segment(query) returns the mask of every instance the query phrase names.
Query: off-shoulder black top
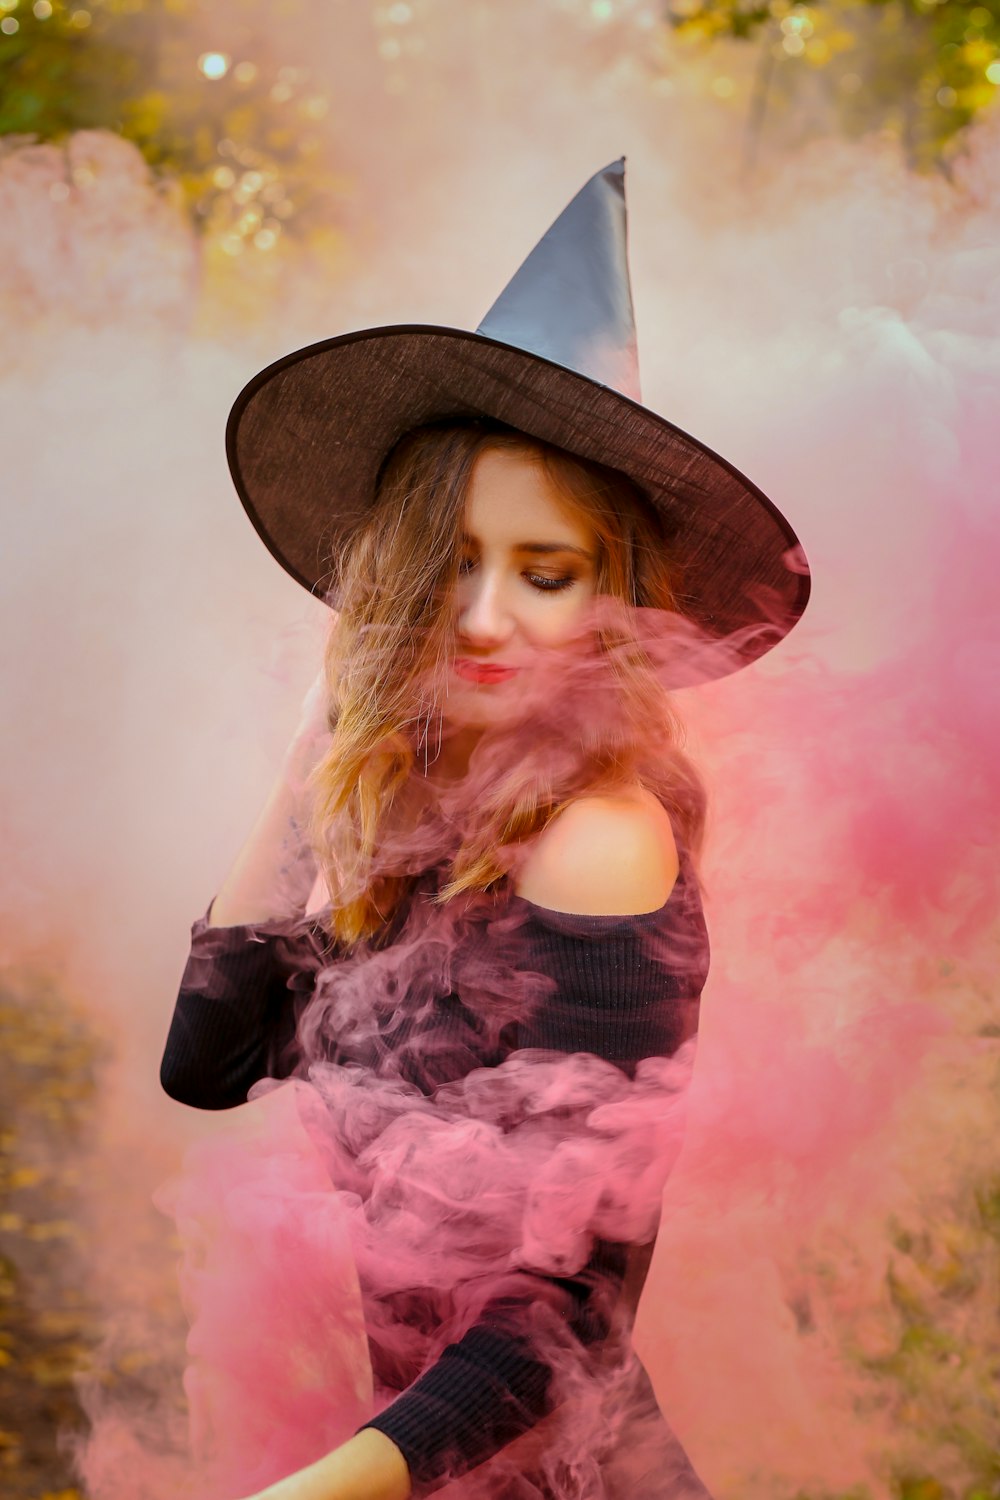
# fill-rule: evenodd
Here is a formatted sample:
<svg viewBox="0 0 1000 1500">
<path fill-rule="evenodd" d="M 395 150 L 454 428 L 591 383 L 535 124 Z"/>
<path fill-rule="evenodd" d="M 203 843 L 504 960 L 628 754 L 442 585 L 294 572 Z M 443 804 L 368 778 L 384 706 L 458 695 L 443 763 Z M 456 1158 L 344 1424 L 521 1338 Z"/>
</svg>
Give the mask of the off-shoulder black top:
<svg viewBox="0 0 1000 1500">
<path fill-rule="evenodd" d="M 501 973 L 542 976 L 541 1000 L 522 1009 L 501 1002 L 502 1025 L 489 1025 L 481 994 L 473 1004 L 462 989 L 463 953 L 449 968 L 456 987 L 429 1007 L 396 1006 L 359 1052 L 343 1054 L 331 1038 L 331 1056 L 382 1070 L 389 1068 L 428 1095 L 477 1068 L 497 1066 L 519 1049 L 595 1054 L 633 1077 L 640 1059 L 671 1056 L 697 1029 L 700 998 L 710 962 L 708 940 L 695 872 L 682 849 L 680 873 L 667 902 L 656 912 L 623 916 L 585 916 L 554 912 L 507 891 L 500 904 L 500 920 L 467 924 L 464 957 L 491 945 L 503 947 Z M 579 1345 L 581 1359 L 598 1357 L 613 1328 L 629 1330 L 653 1247 L 600 1238 L 584 1269 L 566 1278 L 525 1272 L 518 1289 L 488 1303 L 474 1325 L 425 1369 L 369 1423 L 396 1443 L 407 1461 L 417 1496 L 482 1462 L 538 1422 L 550 1409 L 550 1369 L 527 1335 L 524 1310 L 541 1295 L 554 1301 Z M 296 1031 L 313 998 L 316 974 L 339 960 L 319 917 L 222 927 L 208 926 L 207 914 L 196 922 L 162 1060 L 161 1082 L 170 1097 L 197 1108 L 213 1110 L 237 1107 L 260 1078 L 286 1078 L 304 1069 Z M 418 887 L 395 929 L 399 941 L 418 922 L 432 883 Z M 372 1347 L 372 1364 L 384 1383 L 393 1384 Z"/>
</svg>

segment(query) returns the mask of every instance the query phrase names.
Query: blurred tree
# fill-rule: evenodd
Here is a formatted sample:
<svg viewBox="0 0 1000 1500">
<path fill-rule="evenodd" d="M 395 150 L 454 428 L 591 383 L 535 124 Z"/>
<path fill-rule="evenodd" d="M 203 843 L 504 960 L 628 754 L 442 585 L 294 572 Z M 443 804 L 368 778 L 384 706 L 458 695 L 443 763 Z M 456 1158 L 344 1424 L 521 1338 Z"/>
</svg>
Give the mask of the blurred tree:
<svg viewBox="0 0 1000 1500">
<path fill-rule="evenodd" d="M 950 159 L 961 146 L 962 130 L 993 101 L 1000 83 L 1000 0 L 829 0 L 829 4 L 767 0 L 668 0 L 666 18 L 680 38 L 702 48 L 721 37 L 759 41 L 761 53 L 749 108 L 748 155 L 752 157 L 768 102 L 786 103 L 810 74 L 847 135 L 855 137 L 876 128 L 898 137 L 910 167 L 947 171 Z"/>
<path fill-rule="evenodd" d="M 311 88 L 306 68 L 269 65 L 253 60 L 267 52 L 261 41 L 267 29 L 300 13 L 303 0 L 241 0 L 238 25 L 213 19 L 207 0 L 33 0 L 0 0 L 0 134 L 55 142 L 80 129 L 110 129 L 136 144 L 155 171 L 179 183 L 196 222 L 223 251 L 235 255 L 246 248 L 268 252 L 291 227 L 305 230 L 337 222 L 335 198 L 343 184 L 327 166 L 327 138 L 320 127 L 329 105 L 322 91 Z M 230 37 L 215 50 L 204 51 L 204 37 L 227 26 Z"/>
</svg>

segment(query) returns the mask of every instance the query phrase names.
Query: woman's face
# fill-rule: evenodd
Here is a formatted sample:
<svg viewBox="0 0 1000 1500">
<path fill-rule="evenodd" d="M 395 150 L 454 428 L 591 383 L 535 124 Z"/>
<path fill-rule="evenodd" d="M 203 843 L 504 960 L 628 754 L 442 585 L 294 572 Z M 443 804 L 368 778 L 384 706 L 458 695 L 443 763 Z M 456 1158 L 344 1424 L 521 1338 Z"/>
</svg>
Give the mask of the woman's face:
<svg viewBox="0 0 1000 1500">
<path fill-rule="evenodd" d="M 552 485 L 543 466 L 530 450 L 486 449 L 475 462 L 465 509 L 462 558 L 456 590 L 456 655 L 450 666 L 444 713 L 451 722 L 481 727 L 509 720 L 523 706 L 533 670 L 579 635 L 582 618 L 597 589 L 597 540 L 584 514 L 569 506 Z"/>
</svg>

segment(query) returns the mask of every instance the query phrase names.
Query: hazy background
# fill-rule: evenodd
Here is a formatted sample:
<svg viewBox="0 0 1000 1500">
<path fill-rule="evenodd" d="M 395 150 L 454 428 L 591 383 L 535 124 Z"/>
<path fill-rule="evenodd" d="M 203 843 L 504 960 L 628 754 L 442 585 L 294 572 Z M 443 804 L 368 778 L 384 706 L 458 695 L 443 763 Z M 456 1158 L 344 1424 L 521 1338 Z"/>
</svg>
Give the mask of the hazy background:
<svg viewBox="0 0 1000 1500">
<path fill-rule="evenodd" d="M 996 908 L 1000 732 L 996 417 L 1000 370 L 999 25 L 993 6 L 770 7 L 756 26 L 728 6 L 670 12 L 646 0 L 437 0 L 55 5 L 0 0 L 0 301 L 4 330 L 0 399 L 7 571 L 1 600 L 6 750 L 0 1179 L 0 1482 L 15 1500 L 77 1494 L 56 1433 L 77 1423 L 74 1377 L 81 1368 L 176 1403 L 180 1336 L 168 1224 L 149 1203 L 186 1143 L 218 1125 L 162 1097 L 156 1071 L 193 919 L 205 909 L 268 788 L 316 665 L 324 614 L 268 557 L 238 505 L 225 465 L 222 430 L 233 398 L 258 367 L 295 346 L 356 327 L 403 321 L 473 327 L 556 213 L 595 169 L 627 155 L 633 276 L 645 401 L 749 473 L 792 520 L 814 568 L 814 596 L 805 620 L 764 663 L 680 700 L 714 795 L 706 868 L 714 964 L 705 999 L 690 1139 L 674 1181 L 636 1336 L 663 1405 L 718 1500 L 982 1500 L 1000 1493 L 996 1304 L 1000 1210 Z"/>
</svg>

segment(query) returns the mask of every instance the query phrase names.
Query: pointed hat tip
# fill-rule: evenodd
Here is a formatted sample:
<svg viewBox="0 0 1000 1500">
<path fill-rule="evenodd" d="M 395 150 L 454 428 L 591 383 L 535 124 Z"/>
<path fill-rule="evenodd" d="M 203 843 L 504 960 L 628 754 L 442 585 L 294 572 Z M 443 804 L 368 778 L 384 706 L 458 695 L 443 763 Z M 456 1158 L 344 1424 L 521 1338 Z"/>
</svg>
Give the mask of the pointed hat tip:
<svg viewBox="0 0 1000 1500">
<path fill-rule="evenodd" d="M 548 229 L 479 324 L 477 332 L 546 359 L 639 400 L 638 361 L 626 246 L 625 159 L 624 155 L 593 174 Z"/>
<path fill-rule="evenodd" d="M 585 187 L 598 184 L 602 180 L 608 183 L 624 202 L 626 195 L 626 158 L 623 154 L 593 175 Z"/>
</svg>

